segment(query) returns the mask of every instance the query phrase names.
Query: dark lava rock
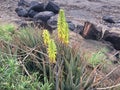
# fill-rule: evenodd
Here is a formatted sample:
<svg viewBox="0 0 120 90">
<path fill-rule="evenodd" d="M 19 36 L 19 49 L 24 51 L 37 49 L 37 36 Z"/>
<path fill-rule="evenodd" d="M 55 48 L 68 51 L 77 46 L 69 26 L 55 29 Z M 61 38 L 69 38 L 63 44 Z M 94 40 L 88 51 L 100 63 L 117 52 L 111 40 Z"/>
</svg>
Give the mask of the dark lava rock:
<svg viewBox="0 0 120 90">
<path fill-rule="evenodd" d="M 93 24 L 89 22 L 85 22 L 83 30 L 81 33 L 82 37 L 84 37 L 86 39 L 98 40 L 101 39 L 102 35 L 102 28 L 100 27 L 98 27 Z"/>
<path fill-rule="evenodd" d="M 52 16 L 47 22 L 48 26 L 49 26 L 53 29 L 56 29 L 57 27 L 57 23 L 58 15 L 54 15 L 56 16 Z M 75 30 L 75 23 L 74 25 L 71 21 L 67 21 L 69 26 L 69 29 L 73 31 Z"/>
<path fill-rule="evenodd" d="M 75 30 L 75 24 L 74 24 L 70 21 L 68 21 L 68 25 L 70 30 L 73 31 Z"/>
<path fill-rule="evenodd" d="M 103 18 L 102 19 L 107 22 L 110 23 L 115 23 L 115 22 L 111 16 L 103 16 Z"/>
<path fill-rule="evenodd" d="M 24 6 L 29 7 L 31 5 L 29 3 L 24 0 L 20 0 L 18 3 L 18 6 Z"/>
<path fill-rule="evenodd" d="M 52 29 L 56 29 L 57 27 L 57 16 L 59 15 L 54 15 L 56 16 L 53 16 L 47 21 L 48 27 L 49 25 Z"/>
<path fill-rule="evenodd" d="M 106 42 L 107 41 L 111 42 L 116 50 L 120 50 L 120 34 L 116 32 L 112 32 L 107 31 L 106 30 L 103 38 Z"/>
<path fill-rule="evenodd" d="M 34 7 L 32 6 L 36 5 L 40 3 L 36 1 L 31 1 L 30 3 L 30 7 Z"/>
<path fill-rule="evenodd" d="M 54 13 L 50 11 L 43 11 L 45 12 L 40 12 L 33 17 L 34 22 L 35 21 L 42 20 L 43 22 L 47 22 L 48 20 L 49 18 L 50 20 L 50 17 L 54 16 Z"/>
<path fill-rule="evenodd" d="M 51 1 L 49 1 L 45 8 L 46 11 L 51 11 L 55 13 L 56 14 L 59 12 L 60 8 L 58 5 Z"/>
<path fill-rule="evenodd" d="M 37 11 L 35 12 L 40 12 L 44 11 L 44 3 L 40 2 L 34 2 L 36 1 L 32 2 L 31 2 L 30 6 L 31 4 L 29 11 L 32 10 Z"/>
<path fill-rule="evenodd" d="M 15 13 L 16 12 L 18 16 L 23 17 L 27 17 L 28 16 L 28 12 L 25 8 L 21 7 L 19 7 L 15 9 Z"/>
<path fill-rule="evenodd" d="M 76 30 L 80 35 L 83 31 L 84 26 L 82 25 L 77 25 L 76 28 Z"/>
<path fill-rule="evenodd" d="M 36 14 L 40 13 L 33 10 L 31 10 L 28 12 L 28 16 L 31 18 L 33 18 Z"/>
</svg>

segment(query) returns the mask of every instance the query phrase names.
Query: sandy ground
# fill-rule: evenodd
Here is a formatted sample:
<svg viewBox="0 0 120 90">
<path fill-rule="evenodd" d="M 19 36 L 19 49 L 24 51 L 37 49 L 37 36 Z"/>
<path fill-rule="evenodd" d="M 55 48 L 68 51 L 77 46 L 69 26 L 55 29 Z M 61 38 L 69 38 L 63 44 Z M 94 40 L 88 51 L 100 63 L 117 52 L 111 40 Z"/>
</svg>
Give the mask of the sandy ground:
<svg viewBox="0 0 120 90">
<path fill-rule="evenodd" d="M 15 20 L 20 18 L 16 15 L 15 10 L 16 6 L 17 8 L 17 2 L 20 0 L 0 0 L 0 21 L 4 22 L 2 23 L 7 22 L 14 21 Z"/>
<path fill-rule="evenodd" d="M 103 16 L 108 15 L 113 17 L 115 21 L 120 21 L 120 0 L 63 0 L 65 1 L 61 0 L 53 0 L 56 2 L 62 7 L 60 8 L 64 8 L 66 12 L 66 16 L 69 17 L 78 23 L 84 23 L 84 21 L 89 21 L 94 23 L 97 24 L 105 26 L 107 25 L 103 23 L 102 18 Z M 16 13 L 15 14 L 15 9 L 17 6 L 17 4 L 19 0 L 0 0 L 0 21 L 5 22 L 9 22 L 13 21 L 13 22 L 17 20 L 24 19 L 19 17 L 18 17 Z M 120 23 L 116 25 L 111 25 L 119 28 L 120 28 Z M 44 2 L 48 0 L 43 0 Z M 30 0 L 25 0 L 28 1 L 32 1 Z M 42 1 L 40 0 L 35 0 L 38 1 Z M 111 26 L 110 24 L 109 26 Z"/>
<path fill-rule="evenodd" d="M 108 16 L 112 16 L 115 21 L 119 21 L 120 19 L 120 0 L 64 0 L 64 3 L 63 0 L 54 0 L 57 2 L 64 8 L 65 8 L 67 15 L 76 19 L 77 20 L 82 21 L 80 22 L 84 21 L 82 22 L 86 21 L 89 21 L 96 24 L 101 24 L 99 25 L 105 26 L 106 24 L 102 21 L 102 17 L 108 15 Z M 117 25 L 108 25 L 110 28 L 110 26 L 113 27 L 111 26 L 119 27 L 120 29 L 120 24 L 115 24 Z"/>
</svg>

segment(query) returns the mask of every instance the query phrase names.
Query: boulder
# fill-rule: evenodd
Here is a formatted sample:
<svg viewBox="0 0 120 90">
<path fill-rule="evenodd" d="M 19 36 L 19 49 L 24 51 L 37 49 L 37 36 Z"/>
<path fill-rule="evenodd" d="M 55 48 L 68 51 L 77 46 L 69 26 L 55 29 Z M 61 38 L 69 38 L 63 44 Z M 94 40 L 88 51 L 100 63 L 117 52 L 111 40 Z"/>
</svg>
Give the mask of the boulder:
<svg viewBox="0 0 120 90">
<path fill-rule="evenodd" d="M 31 2 L 29 11 L 33 10 L 37 12 L 41 12 L 44 11 L 44 3 L 40 2 L 34 2 L 36 1 L 32 2 Z"/>
<path fill-rule="evenodd" d="M 46 6 L 45 7 L 46 12 L 47 11 L 51 11 L 55 13 L 56 14 L 59 12 L 60 8 L 58 5 L 51 1 L 50 0 Z"/>
<path fill-rule="evenodd" d="M 28 12 L 28 16 L 31 18 L 33 18 L 36 14 L 40 13 L 33 10 L 31 10 Z"/>
<path fill-rule="evenodd" d="M 40 3 L 36 1 L 31 1 L 30 3 L 30 7 L 34 7 L 32 6 L 36 5 Z"/>
<path fill-rule="evenodd" d="M 57 27 L 57 25 L 58 15 L 54 15 L 56 16 L 52 16 L 47 22 L 48 26 L 49 26 L 53 29 L 56 29 Z M 75 23 L 74 25 L 71 21 L 67 21 L 68 23 L 69 29 L 73 31 L 75 30 Z"/>
<path fill-rule="evenodd" d="M 28 15 L 28 10 L 26 10 L 26 9 L 22 7 L 19 7 L 15 9 L 15 13 L 16 12 L 18 16 L 23 17 L 27 17 Z"/>
<path fill-rule="evenodd" d="M 48 26 L 50 26 L 52 29 L 56 29 L 57 27 L 57 19 L 58 15 L 54 15 L 56 16 L 52 16 L 47 22 Z"/>
<path fill-rule="evenodd" d="M 110 31 L 106 30 L 104 34 L 103 40 L 104 39 L 106 41 L 107 41 L 111 42 L 114 47 L 116 50 L 120 50 L 120 31 L 118 30 L 114 31 L 116 30 L 112 31 Z M 116 32 L 117 31 L 119 32 Z"/>
<path fill-rule="evenodd" d="M 101 39 L 102 35 L 102 28 L 101 27 L 97 27 L 97 26 L 89 22 L 85 22 L 84 27 L 81 33 L 82 37 L 84 37 L 86 39 L 98 40 Z"/>
<path fill-rule="evenodd" d="M 18 2 L 18 6 L 22 6 L 29 7 L 31 5 L 29 3 L 24 0 L 21 0 Z"/>
<path fill-rule="evenodd" d="M 115 22 L 111 16 L 103 16 L 102 19 L 106 22 L 111 23 L 115 23 Z"/>
<path fill-rule="evenodd" d="M 40 12 L 33 17 L 33 20 L 36 21 L 40 20 L 44 22 L 45 22 L 49 21 L 47 20 L 50 19 L 50 17 L 54 16 L 54 13 L 50 11 L 42 11 L 44 12 Z"/>
</svg>

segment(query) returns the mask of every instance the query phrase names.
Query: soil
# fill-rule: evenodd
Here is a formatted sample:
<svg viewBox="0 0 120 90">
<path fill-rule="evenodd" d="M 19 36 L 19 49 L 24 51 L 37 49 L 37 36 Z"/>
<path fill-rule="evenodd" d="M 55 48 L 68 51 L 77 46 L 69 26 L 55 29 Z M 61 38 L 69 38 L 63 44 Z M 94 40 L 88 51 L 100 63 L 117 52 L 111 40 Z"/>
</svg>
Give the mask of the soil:
<svg viewBox="0 0 120 90">
<path fill-rule="evenodd" d="M 69 17 L 70 17 L 70 19 L 74 20 L 75 23 L 79 23 L 83 24 L 85 20 L 86 21 L 89 21 L 93 23 L 101 25 L 102 27 L 106 27 L 106 26 L 111 28 L 112 27 L 120 28 L 120 23 L 113 25 L 104 23 L 102 20 L 102 17 L 108 15 L 113 17 L 115 21 L 120 21 L 120 1 L 118 0 L 63 0 L 65 1 L 61 0 L 53 0 L 56 2 L 62 7 L 60 8 L 64 8 L 66 12 L 66 16 Z M 13 22 L 17 20 L 20 20 L 21 18 L 17 16 L 16 12 L 15 14 L 15 9 L 17 6 L 17 4 L 19 0 L 0 0 L 0 21 L 9 22 L 13 21 Z M 36 1 L 42 1 L 46 2 L 47 1 L 51 1 L 49 0 L 33 0 Z M 27 0 L 28 2 L 32 0 Z"/>
<path fill-rule="evenodd" d="M 19 18 L 15 12 L 15 8 L 17 7 L 17 4 L 19 0 L 0 0 L 0 20 L 2 23 L 5 22 L 9 22 L 13 21 L 17 19 L 19 19 Z"/>
</svg>

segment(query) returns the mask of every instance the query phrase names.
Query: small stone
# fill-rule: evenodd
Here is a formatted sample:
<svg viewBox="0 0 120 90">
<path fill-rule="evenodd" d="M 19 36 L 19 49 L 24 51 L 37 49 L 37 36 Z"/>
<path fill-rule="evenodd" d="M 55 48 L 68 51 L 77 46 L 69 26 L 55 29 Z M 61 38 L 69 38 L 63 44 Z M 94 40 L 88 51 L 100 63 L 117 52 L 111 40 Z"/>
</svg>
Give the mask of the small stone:
<svg viewBox="0 0 120 90">
<path fill-rule="evenodd" d="M 36 14 L 40 13 L 33 10 L 31 10 L 28 12 L 28 16 L 31 18 L 33 18 Z"/>
<path fill-rule="evenodd" d="M 32 10 L 37 11 L 35 12 L 40 12 L 44 11 L 44 3 L 40 2 L 36 3 L 38 2 L 31 2 L 30 6 L 31 4 L 29 11 Z"/>
<path fill-rule="evenodd" d="M 41 20 L 44 22 L 45 22 L 49 21 L 47 20 L 50 19 L 50 17 L 54 16 L 54 13 L 50 11 L 43 11 L 45 12 L 40 12 L 33 17 L 33 19 L 34 21 Z"/>
<path fill-rule="evenodd" d="M 55 14 L 59 14 L 58 13 L 60 9 L 60 7 L 58 5 L 51 1 L 49 1 L 45 8 L 46 11 L 51 11 L 55 13 Z"/>
<path fill-rule="evenodd" d="M 15 13 L 16 12 L 18 16 L 23 17 L 27 17 L 28 16 L 28 12 L 25 8 L 21 7 L 19 7 L 15 9 Z"/>
<path fill-rule="evenodd" d="M 77 25 L 76 28 L 76 33 L 77 31 L 80 35 L 83 31 L 84 26 L 82 25 Z"/>
<path fill-rule="evenodd" d="M 68 25 L 70 30 L 73 31 L 75 30 L 75 24 L 74 24 L 70 21 L 69 20 Z"/>
<path fill-rule="evenodd" d="M 115 22 L 111 16 L 103 16 L 103 18 L 102 19 L 107 22 L 110 23 L 115 23 Z"/>
</svg>

